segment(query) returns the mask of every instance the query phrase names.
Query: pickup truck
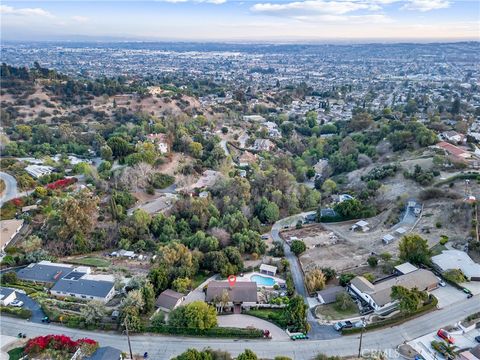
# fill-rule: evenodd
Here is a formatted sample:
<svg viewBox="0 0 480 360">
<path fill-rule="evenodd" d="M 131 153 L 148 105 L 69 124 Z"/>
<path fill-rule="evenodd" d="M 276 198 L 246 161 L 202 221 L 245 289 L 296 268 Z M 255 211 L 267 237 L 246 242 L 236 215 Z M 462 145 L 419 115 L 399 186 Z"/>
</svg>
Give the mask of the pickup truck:
<svg viewBox="0 0 480 360">
<path fill-rule="evenodd" d="M 355 325 L 350 321 L 341 321 L 334 324 L 334 329 L 337 331 L 341 331 L 342 329 L 346 329 L 351 328 Z"/>
<path fill-rule="evenodd" d="M 365 325 L 364 324 L 362 321 L 356 321 L 358 322 L 352 323 L 353 322 L 346 320 L 348 321 L 341 321 L 334 324 L 334 328 L 336 331 L 340 331 L 343 329 L 356 328 L 360 328 Z"/>
</svg>

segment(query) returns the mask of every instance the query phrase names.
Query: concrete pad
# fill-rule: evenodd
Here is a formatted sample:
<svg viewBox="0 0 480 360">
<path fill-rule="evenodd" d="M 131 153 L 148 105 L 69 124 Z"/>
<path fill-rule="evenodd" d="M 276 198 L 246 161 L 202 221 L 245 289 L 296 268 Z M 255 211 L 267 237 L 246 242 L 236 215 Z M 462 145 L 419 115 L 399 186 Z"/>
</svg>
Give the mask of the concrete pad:
<svg viewBox="0 0 480 360">
<path fill-rule="evenodd" d="M 462 291 L 448 284 L 444 287 L 440 287 L 436 289 L 431 292 L 438 300 L 438 308 L 444 308 L 452 304 L 465 299 L 467 295 Z"/>
</svg>

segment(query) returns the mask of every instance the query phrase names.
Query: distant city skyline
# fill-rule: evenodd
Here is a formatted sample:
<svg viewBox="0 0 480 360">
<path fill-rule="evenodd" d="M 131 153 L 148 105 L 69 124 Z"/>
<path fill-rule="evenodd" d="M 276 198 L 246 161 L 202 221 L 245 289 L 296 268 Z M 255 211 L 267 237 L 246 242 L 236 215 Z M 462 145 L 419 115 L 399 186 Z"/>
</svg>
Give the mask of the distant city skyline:
<svg viewBox="0 0 480 360">
<path fill-rule="evenodd" d="M 475 0 L 458 1 L 450 0 L 313 0 L 299 1 L 277 0 L 253 0 L 243 1 L 221 0 L 161 0 L 151 1 L 4 1 L 0 7 L 2 40 L 86 40 L 90 39 L 182 41 L 305 42 L 347 42 L 456 41 L 480 39 L 480 2 Z"/>
</svg>

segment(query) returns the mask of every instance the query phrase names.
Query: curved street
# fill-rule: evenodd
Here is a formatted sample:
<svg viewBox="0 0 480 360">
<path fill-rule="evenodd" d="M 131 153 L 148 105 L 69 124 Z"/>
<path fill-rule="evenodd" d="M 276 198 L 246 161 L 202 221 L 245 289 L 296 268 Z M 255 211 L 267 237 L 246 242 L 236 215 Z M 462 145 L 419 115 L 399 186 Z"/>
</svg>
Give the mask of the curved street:
<svg viewBox="0 0 480 360">
<path fill-rule="evenodd" d="M 321 353 L 344 356 L 357 354 L 358 348 L 359 336 L 355 335 L 326 340 L 307 340 L 294 342 L 290 340 L 249 340 L 194 338 L 178 337 L 147 334 L 131 336 L 132 349 L 136 353 L 143 353 L 147 351 L 154 360 L 168 359 L 190 348 L 202 349 L 207 347 L 224 350 L 236 355 L 248 348 L 256 352 L 259 357 L 270 357 L 285 355 L 297 360 L 310 360 L 314 355 Z M 363 339 L 363 350 L 394 350 L 398 345 L 436 330 L 443 326 L 456 323 L 471 314 L 480 311 L 480 295 L 452 304 L 448 309 L 434 311 L 412 320 L 401 325 L 365 333 Z M 75 338 L 90 337 L 98 341 L 103 346 L 114 346 L 124 351 L 128 349 L 126 337 L 120 334 L 95 331 L 87 331 L 68 328 L 52 324 L 48 325 L 34 323 L 10 317 L 1 316 L 1 335 L 15 336 L 20 332 L 25 332 L 30 337 L 49 334 L 64 334 Z"/>
<path fill-rule="evenodd" d="M 6 202 L 17 197 L 18 190 L 17 187 L 17 183 L 16 179 L 12 176 L 4 172 L 0 172 L 0 179 L 4 181 L 5 185 L 5 189 L 3 193 L 1 194 L 0 199 L 0 206 L 1 206 Z"/>
</svg>

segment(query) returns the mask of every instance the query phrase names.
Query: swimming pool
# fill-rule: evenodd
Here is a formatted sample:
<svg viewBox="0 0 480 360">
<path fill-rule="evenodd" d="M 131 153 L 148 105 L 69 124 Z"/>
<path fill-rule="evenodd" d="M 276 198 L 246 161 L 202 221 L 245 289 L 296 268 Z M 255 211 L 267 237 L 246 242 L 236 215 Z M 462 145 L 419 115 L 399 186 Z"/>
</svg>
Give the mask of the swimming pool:
<svg viewBox="0 0 480 360">
<path fill-rule="evenodd" d="M 250 277 L 250 280 L 257 283 L 258 286 L 273 286 L 277 283 L 276 282 L 273 278 L 261 276 L 262 275 L 254 275 Z"/>
</svg>

